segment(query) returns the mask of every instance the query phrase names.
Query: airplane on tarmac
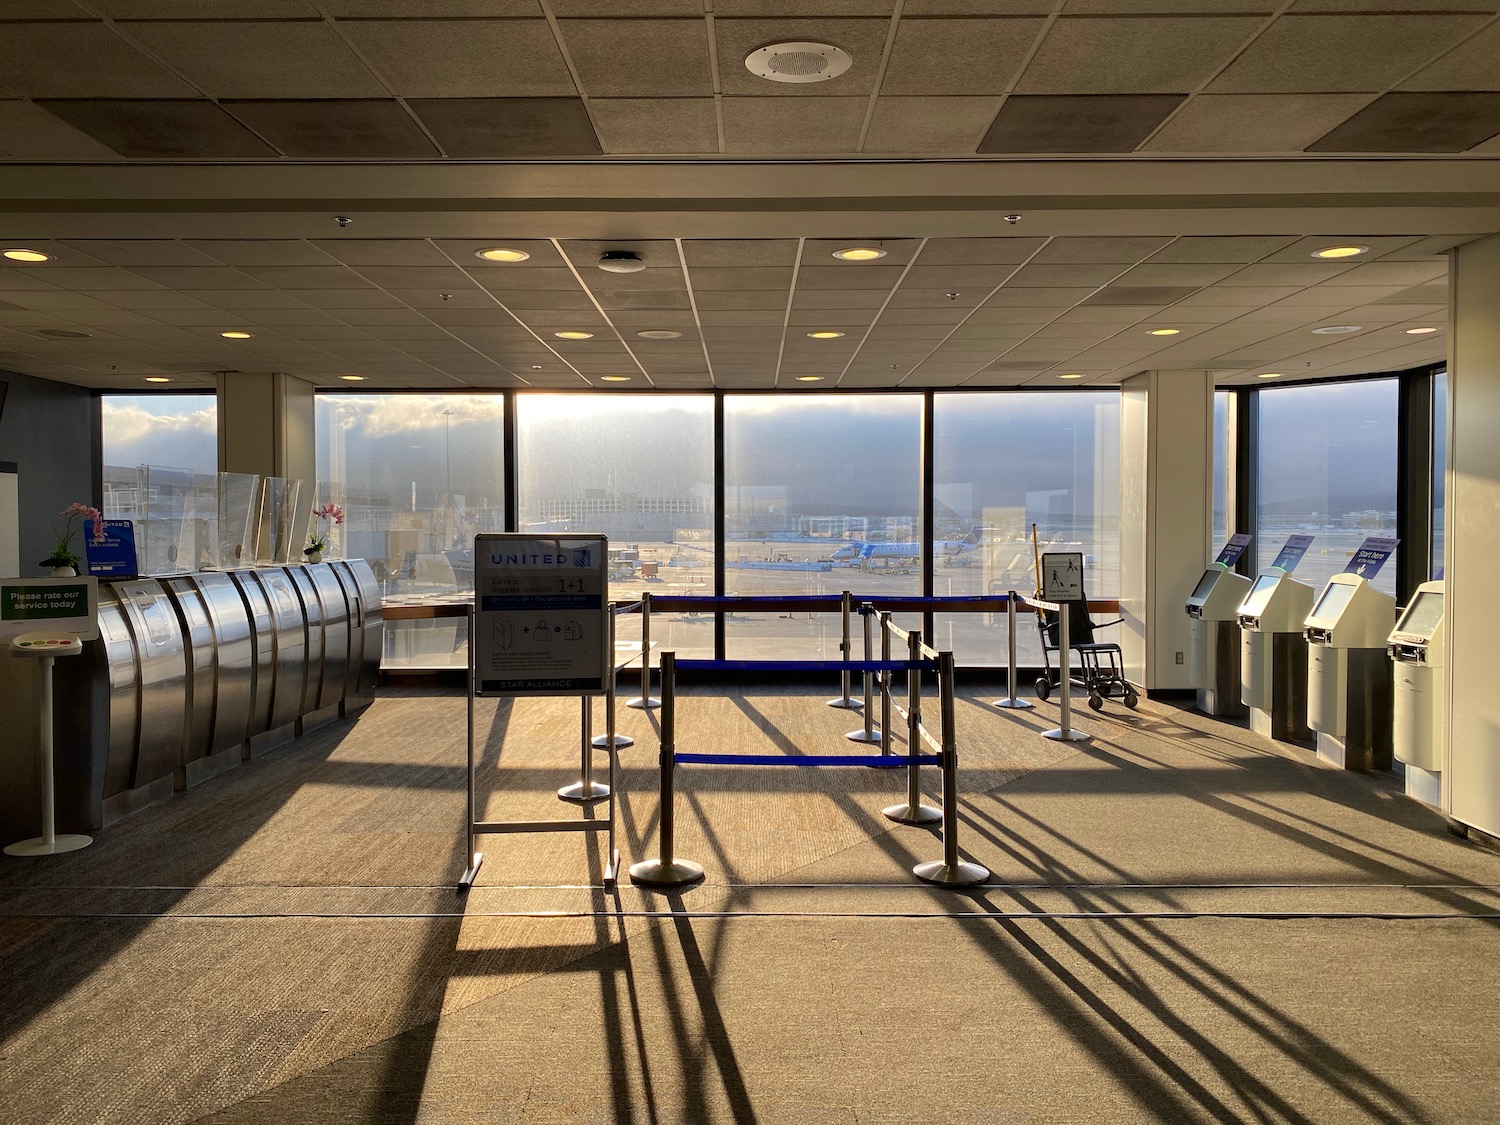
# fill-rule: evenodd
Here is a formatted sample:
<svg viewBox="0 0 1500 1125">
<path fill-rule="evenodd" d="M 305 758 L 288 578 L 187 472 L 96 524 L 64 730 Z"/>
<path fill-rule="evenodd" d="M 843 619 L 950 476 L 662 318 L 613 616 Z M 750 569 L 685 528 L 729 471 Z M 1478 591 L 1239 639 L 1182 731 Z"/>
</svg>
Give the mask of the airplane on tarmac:
<svg viewBox="0 0 1500 1125">
<path fill-rule="evenodd" d="M 873 560 L 912 560 L 922 557 L 921 544 L 914 542 L 851 542 L 838 547 L 829 557 L 830 561 L 855 563 L 868 566 Z M 958 556 L 980 547 L 980 528 L 976 525 L 960 540 L 935 540 L 934 553 L 946 556 Z"/>
</svg>

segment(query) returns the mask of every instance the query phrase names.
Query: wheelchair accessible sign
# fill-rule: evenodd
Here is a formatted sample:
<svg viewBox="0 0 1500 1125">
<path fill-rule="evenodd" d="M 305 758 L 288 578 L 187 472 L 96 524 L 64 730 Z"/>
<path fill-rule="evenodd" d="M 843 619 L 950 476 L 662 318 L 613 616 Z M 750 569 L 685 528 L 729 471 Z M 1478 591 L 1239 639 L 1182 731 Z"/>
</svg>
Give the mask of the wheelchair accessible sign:
<svg viewBox="0 0 1500 1125">
<path fill-rule="evenodd" d="M 479 695 L 520 696 L 601 694 L 606 690 L 608 669 L 607 539 L 601 535 L 538 536 L 524 533 L 479 534 L 474 541 L 475 579 L 475 693 Z"/>
</svg>

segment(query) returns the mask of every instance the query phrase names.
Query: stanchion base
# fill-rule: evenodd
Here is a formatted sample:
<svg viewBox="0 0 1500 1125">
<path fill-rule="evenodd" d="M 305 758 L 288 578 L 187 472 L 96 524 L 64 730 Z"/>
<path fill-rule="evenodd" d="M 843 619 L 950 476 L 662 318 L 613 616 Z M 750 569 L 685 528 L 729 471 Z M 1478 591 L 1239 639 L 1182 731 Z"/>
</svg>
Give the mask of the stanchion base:
<svg viewBox="0 0 1500 1125">
<path fill-rule="evenodd" d="M 613 745 L 615 749 L 621 749 L 634 745 L 635 740 L 629 736 L 615 734 Z M 608 749 L 610 746 L 609 735 L 598 735 L 591 740 L 592 747 L 596 749 Z"/>
<path fill-rule="evenodd" d="M 661 700 L 656 698 L 637 697 L 631 699 L 626 702 L 625 706 L 635 709 L 655 709 L 661 707 Z"/>
<path fill-rule="evenodd" d="M 629 869 L 630 881 L 636 885 L 652 887 L 672 887 L 696 882 L 704 878 L 704 868 L 694 862 L 679 859 L 669 863 L 656 859 L 633 864 Z"/>
<path fill-rule="evenodd" d="M 846 738 L 851 741 L 870 744 L 882 742 L 882 733 L 878 730 L 867 731 L 860 729 L 846 733 Z M 898 764 L 905 764 L 903 761 Z"/>
<path fill-rule="evenodd" d="M 841 697 L 826 701 L 828 706 L 841 709 L 858 710 L 862 709 L 863 705 L 862 701 L 851 699 L 846 700 Z"/>
<path fill-rule="evenodd" d="M 883 810 L 883 815 L 890 820 L 907 825 L 921 825 L 936 824 L 942 822 L 942 812 L 933 806 L 900 804 L 888 807 Z"/>
<path fill-rule="evenodd" d="M 1043 732 L 1043 737 L 1053 740 L 1059 741 L 1080 742 L 1089 740 L 1091 736 L 1072 728 L 1065 733 L 1060 727 Z"/>
<path fill-rule="evenodd" d="M 1034 708 L 1034 704 L 1026 700 L 1018 698 L 1013 702 L 1007 698 L 995 702 L 993 706 L 1004 709 L 1013 709 L 1022 710 Z"/>
<path fill-rule="evenodd" d="M 562 800 L 578 803 L 585 803 L 606 798 L 611 794 L 608 786 L 597 782 L 585 783 L 581 781 L 559 789 L 557 795 Z"/>
<path fill-rule="evenodd" d="M 928 883 L 954 886 L 975 884 L 983 882 L 991 876 L 988 869 L 978 864 L 962 861 L 952 866 L 940 861 L 932 861 L 916 865 L 912 872 L 921 880 Z"/>
<path fill-rule="evenodd" d="M 3 850 L 5 854 L 22 857 L 61 854 L 80 850 L 92 844 L 92 837 L 80 834 L 55 835 L 51 843 L 40 837 L 20 841 L 7 846 Z"/>
</svg>

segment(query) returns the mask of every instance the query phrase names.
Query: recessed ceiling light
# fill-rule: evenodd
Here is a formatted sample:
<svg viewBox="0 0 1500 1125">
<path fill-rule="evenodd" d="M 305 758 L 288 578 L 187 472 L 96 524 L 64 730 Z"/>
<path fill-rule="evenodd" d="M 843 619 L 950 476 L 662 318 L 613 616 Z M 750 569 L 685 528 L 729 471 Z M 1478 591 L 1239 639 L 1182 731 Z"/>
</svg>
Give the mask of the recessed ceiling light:
<svg viewBox="0 0 1500 1125">
<path fill-rule="evenodd" d="M 815 382 L 824 380 L 824 376 L 818 375 L 803 375 L 796 377 L 797 381 L 808 382 Z"/>
<path fill-rule="evenodd" d="M 87 331 L 51 328 L 38 329 L 39 334 L 53 338 L 74 339 L 90 338 L 93 334 Z"/>
<path fill-rule="evenodd" d="M 1269 372 L 1265 373 L 1259 373 L 1256 377 L 1263 379 L 1269 379 L 1282 377 L 1282 373 L 1276 372 Z"/>
<path fill-rule="evenodd" d="M 242 331 L 226 331 L 220 333 L 221 337 L 236 340 L 252 338 L 252 334 Z"/>
<path fill-rule="evenodd" d="M 1080 373 L 1068 373 L 1064 374 L 1059 374 L 1056 378 L 1068 380 L 1078 380 L 1084 378 L 1084 375 Z"/>
<path fill-rule="evenodd" d="M 831 339 L 843 337 L 845 333 L 841 331 L 827 330 L 821 330 L 805 333 L 809 338 L 818 339 Z"/>
<path fill-rule="evenodd" d="M 852 64 L 852 56 L 847 52 L 831 44 L 812 42 L 780 42 L 754 50 L 745 58 L 745 66 L 751 73 L 771 81 L 787 83 L 812 83 L 834 78 L 846 72 Z"/>
<path fill-rule="evenodd" d="M 1422 326 L 1424 327 L 1416 327 L 1405 330 L 1405 334 L 1411 334 L 1415 335 L 1435 333 L 1440 330 L 1436 327 Z"/>
<path fill-rule="evenodd" d="M 366 377 L 358 374 L 347 374 L 339 376 L 341 380 L 353 382 L 356 381 L 364 381 Z"/>
<path fill-rule="evenodd" d="M 477 250 L 473 254 L 479 258 L 487 261 L 505 263 L 516 263 L 528 260 L 531 255 L 527 252 L 519 249 L 499 247 L 491 247 Z"/>
<path fill-rule="evenodd" d="M 1322 259 L 1342 259 L 1362 255 L 1369 252 L 1369 246 L 1346 245 L 1321 248 L 1312 252 L 1311 256 Z"/>
<path fill-rule="evenodd" d="M 1312 334 L 1343 334 L 1361 331 L 1361 326 L 1349 325 L 1337 325 L 1335 326 L 1327 326 L 1311 329 Z"/>
<path fill-rule="evenodd" d="M 600 376 L 601 381 L 614 382 L 623 382 L 632 380 L 630 375 L 606 375 Z"/>
<path fill-rule="evenodd" d="M 635 333 L 638 337 L 646 339 L 674 339 L 682 336 L 681 331 L 671 330 L 645 330 Z"/>
<path fill-rule="evenodd" d="M 148 376 L 143 380 L 149 383 L 167 383 L 171 381 L 170 378 L 162 376 Z"/>
<path fill-rule="evenodd" d="M 561 339 L 570 340 L 584 340 L 592 338 L 594 334 L 590 332 L 570 330 L 554 332 L 554 336 Z"/>
<path fill-rule="evenodd" d="M 1173 328 L 1160 328 L 1158 329 L 1148 330 L 1148 334 L 1156 336 L 1166 336 L 1179 334 L 1181 330 Z"/>
<path fill-rule="evenodd" d="M 854 246 L 833 251 L 832 256 L 845 261 L 858 262 L 870 261 L 885 257 L 887 253 L 883 248 L 868 246 Z"/>
<path fill-rule="evenodd" d="M 42 252 L 26 248 L 11 248 L 1 252 L 5 258 L 18 262 L 29 263 L 37 263 L 52 260 L 51 256 Z"/>
</svg>

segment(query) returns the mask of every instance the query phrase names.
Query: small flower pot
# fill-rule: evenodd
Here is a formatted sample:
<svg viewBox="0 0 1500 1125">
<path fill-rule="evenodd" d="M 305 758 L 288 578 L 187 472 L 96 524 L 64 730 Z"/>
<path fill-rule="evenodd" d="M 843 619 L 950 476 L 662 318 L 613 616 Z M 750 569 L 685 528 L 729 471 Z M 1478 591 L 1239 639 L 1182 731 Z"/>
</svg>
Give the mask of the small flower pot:
<svg viewBox="0 0 1500 1125">
<path fill-rule="evenodd" d="M 314 563 L 320 563 L 324 559 L 321 551 L 304 552 L 304 561 L 309 564 Z"/>
</svg>

